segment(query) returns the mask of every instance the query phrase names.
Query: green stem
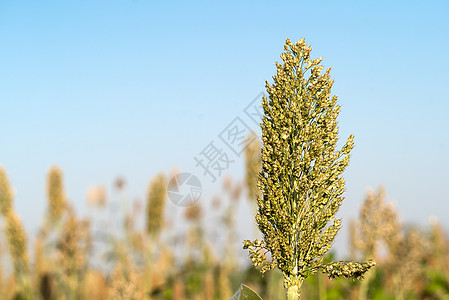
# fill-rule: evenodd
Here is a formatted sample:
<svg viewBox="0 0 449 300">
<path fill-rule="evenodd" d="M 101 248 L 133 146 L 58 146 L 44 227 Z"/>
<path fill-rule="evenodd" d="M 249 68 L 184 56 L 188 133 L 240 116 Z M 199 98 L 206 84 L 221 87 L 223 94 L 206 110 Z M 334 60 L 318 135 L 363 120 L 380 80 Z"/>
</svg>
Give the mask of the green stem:
<svg viewBox="0 0 449 300">
<path fill-rule="evenodd" d="M 290 286 L 287 290 L 287 299 L 290 300 L 299 300 L 300 298 L 300 287 L 297 285 L 293 285 L 295 286 Z"/>
<path fill-rule="evenodd" d="M 374 274 L 374 270 L 370 271 L 367 272 L 364 279 L 361 283 L 360 285 L 359 296 L 359 300 L 366 300 L 368 295 L 368 292 L 369 284 Z"/>
<path fill-rule="evenodd" d="M 325 275 L 322 273 L 318 273 L 317 276 L 318 284 L 319 300 L 327 300 L 326 287 L 325 279 Z"/>
<path fill-rule="evenodd" d="M 401 276 L 398 272 L 393 275 L 393 284 L 395 287 L 395 300 L 403 300 L 404 298 L 403 292 L 403 288 L 401 285 Z"/>
<path fill-rule="evenodd" d="M 146 257 L 145 266 L 145 276 L 146 274 L 144 281 L 144 299 L 151 299 L 152 286 L 153 274 L 154 254 L 156 243 L 156 238 L 150 238 L 149 244 L 147 249 L 148 257 Z"/>
<path fill-rule="evenodd" d="M 284 286 L 286 287 L 287 291 L 287 299 L 290 300 L 299 300 L 300 298 L 300 289 L 303 282 L 304 278 L 294 275 L 293 275 L 288 278 L 284 280 Z"/>
</svg>

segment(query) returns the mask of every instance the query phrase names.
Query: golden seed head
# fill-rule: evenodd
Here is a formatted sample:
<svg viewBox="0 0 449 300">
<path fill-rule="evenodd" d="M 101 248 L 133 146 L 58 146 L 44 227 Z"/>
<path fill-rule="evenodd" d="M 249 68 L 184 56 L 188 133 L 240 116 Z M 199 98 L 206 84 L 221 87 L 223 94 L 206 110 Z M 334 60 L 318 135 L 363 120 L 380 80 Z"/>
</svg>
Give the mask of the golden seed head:
<svg viewBox="0 0 449 300">
<path fill-rule="evenodd" d="M 126 183 L 126 181 L 123 177 L 120 177 L 116 178 L 116 179 L 114 183 L 114 187 L 118 190 L 120 191 L 121 190 L 125 187 Z"/>
<path fill-rule="evenodd" d="M 12 207 L 12 200 L 13 196 L 9 182 L 7 175 L 5 170 L 0 166 L 0 212 L 5 216 L 7 216 Z"/>
<path fill-rule="evenodd" d="M 66 199 L 64 191 L 63 182 L 63 175 L 61 170 L 56 166 L 54 166 L 49 169 L 47 180 L 47 188 L 49 216 L 51 222 L 57 222 L 62 216 L 64 210 L 66 206 Z"/>
<path fill-rule="evenodd" d="M 87 202 L 89 206 L 96 207 L 103 207 L 106 203 L 107 199 L 107 195 L 106 188 L 104 185 L 96 185 L 98 186 L 93 186 L 88 188 L 87 193 Z"/>
<path fill-rule="evenodd" d="M 27 243 L 27 238 L 26 233 L 18 216 L 11 210 L 6 217 L 6 223 L 5 234 L 8 241 L 10 253 L 12 257 L 15 274 L 18 276 L 28 273 L 28 266 Z"/>
<path fill-rule="evenodd" d="M 262 272 L 277 267 L 284 273 L 286 287 L 297 286 L 298 282 L 328 266 L 334 271 L 327 275 L 360 278 L 373 264 L 369 262 L 361 263 L 335 263 L 331 265 L 324 263 L 324 256 L 330 248 L 341 226 L 341 220 L 336 218 L 336 214 L 344 198 L 345 183 L 342 174 L 349 163 L 349 155 L 353 145 L 353 136 L 349 137 L 347 141 L 341 149 L 337 149 L 338 135 L 338 124 L 337 119 L 340 108 L 335 97 L 330 97 L 333 82 L 328 71 L 322 74 L 321 58 L 315 59 L 310 58 L 312 48 L 302 39 L 295 45 L 287 38 L 284 48 L 285 52 L 281 54 L 282 63 L 276 63 L 277 73 L 273 78 L 273 83 L 266 83 L 268 97 L 263 97 L 262 106 L 264 110 L 264 115 L 261 125 L 262 132 L 261 169 L 257 182 L 262 194 L 257 197 L 258 209 L 256 220 L 264 238 L 263 243 L 258 241 L 246 241 L 243 246 L 250 251 L 250 257 L 256 266 L 263 265 Z M 263 252 L 270 252 L 272 261 L 267 263 Z"/>
<path fill-rule="evenodd" d="M 167 181 L 165 175 L 161 173 L 152 180 L 149 185 L 147 197 L 146 218 L 147 226 L 146 228 L 148 233 L 152 236 L 157 236 L 161 229 L 163 225 L 164 219 L 164 211 L 167 195 Z"/>
<path fill-rule="evenodd" d="M 191 221 L 196 221 L 200 219 L 202 215 L 202 208 L 199 202 L 195 204 L 190 206 L 185 209 L 185 211 L 184 216 L 186 220 Z"/>
<path fill-rule="evenodd" d="M 75 213 L 70 210 L 63 226 L 61 234 L 59 238 L 57 247 L 58 251 L 58 262 L 64 272 L 65 275 L 69 276 L 78 272 L 83 269 L 86 263 L 86 255 L 90 248 L 91 244 L 89 228 L 91 224 L 87 221 L 77 219 Z"/>
<path fill-rule="evenodd" d="M 108 294 L 110 299 L 114 300 L 129 299 L 138 299 L 138 275 L 132 263 L 127 256 L 118 261 L 112 273 L 111 278 L 110 290 Z"/>
</svg>

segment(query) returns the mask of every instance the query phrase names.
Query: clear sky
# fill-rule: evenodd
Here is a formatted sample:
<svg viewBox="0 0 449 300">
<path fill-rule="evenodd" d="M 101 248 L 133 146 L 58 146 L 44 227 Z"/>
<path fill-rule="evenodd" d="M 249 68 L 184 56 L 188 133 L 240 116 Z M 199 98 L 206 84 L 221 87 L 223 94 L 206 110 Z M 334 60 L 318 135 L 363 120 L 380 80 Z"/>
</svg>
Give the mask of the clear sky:
<svg viewBox="0 0 449 300">
<path fill-rule="evenodd" d="M 346 220 L 357 216 L 359 206 L 367 188 L 384 184 L 405 221 L 425 224 L 428 217 L 434 215 L 448 228 L 449 112 L 448 74 L 449 66 L 449 5 L 447 1 L 316 1 L 266 2 L 262 1 L 174 2 L 133 0 L 27 1 L 0 0 L 0 164 L 6 168 L 16 194 L 15 206 L 29 230 L 39 223 L 45 209 L 45 176 L 49 167 L 55 163 L 64 170 L 68 197 L 83 211 L 87 186 L 100 183 L 110 186 L 117 176 L 126 177 L 129 195 L 143 198 L 150 178 L 160 171 L 169 172 L 174 165 L 185 171 L 198 172 L 193 159 L 210 141 L 215 141 L 226 126 L 238 116 L 244 117 L 243 110 L 264 88 L 264 80 L 270 80 L 287 37 L 294 41 L 304 37 L 313 48 L 312 56 L 322 56 L 324 65 L 333 68 L 332 75 L 335 80 L 333 91 L 342 107 L 339 119 L 341 139 L 354 133 L 356 143 L 350 166 L 346 171 L 347 193 L 340 214 Z M 243 172 L 243 160 L 237 157 L 228 174 L 241 179 Z M 201 178 L 205 191 L 219 191 L 220 185 Z"/>
</svg>

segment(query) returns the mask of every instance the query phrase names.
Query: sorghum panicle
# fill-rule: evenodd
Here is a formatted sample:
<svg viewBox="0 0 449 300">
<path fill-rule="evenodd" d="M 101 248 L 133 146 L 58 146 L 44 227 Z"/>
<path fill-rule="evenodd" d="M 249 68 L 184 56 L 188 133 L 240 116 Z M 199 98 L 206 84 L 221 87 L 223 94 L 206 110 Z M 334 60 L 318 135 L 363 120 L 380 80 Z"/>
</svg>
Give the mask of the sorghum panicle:
<svg viewBox="0 0 449 300">
<path fill-rule="evenodd" d="M 12 197 L 13 197 L 8 178 L 5 170 L 1 167 L 0 168 L 0 211 L 3 216 L 7 216 L 12 206 Z"/>
<path fill-rule="evenodd" d="M 147 224 L 146 225 L 147 232 L 152 236 L 157 236 L 163 226 L 164 218 L 163 219 L 165 205 L 167 196 L 167 181 L 165 175 L 161 173 L 154 178 L 150 183 L 147 196 L 146 219 Z"/>
<path fill-rule="evenodd" d="M 294 44 L 288 38 L 281 56 L 283 63 L 276 63 L 277 73 L 273 78 L 273 84 L 266 83 L 268 97 L 263 96 L 264 115 L 262 125 L 262 170 L 259 175 L 258 186 L 262 194 L 258 199 L 258 210 L 256 220 L 263 235 L 264 243 L 257 241 L 253 242 L 245 241 L 245 248 L 250 249 L 250 256 L 257 266 L 265 259 L 259 250 L 268 250 L 273 260 L 262 267 L 262 272 L 277 267 L 283 272 L 288 299 L 299 299 L 300 287 L 304 279 L 318 271 L 324 272 L 330 277 L 341 276 L 359 278 L 375 263 L 371 262 L 362 263 L 344 262 L 324 264 L 324 256 L 330 248 L 341 225 L 341 220 L 334 218 L 342 202 L 345 182 L 341 175 L 349 163 L 349 154 L 354 146 L 352 134 L 340 150 L 336 149 L 338 134 L 337 117 L 341 108 L 337 103 L 337 97 L 331 95 L 332 80 L 330 76 L 330 68 L 323 72 L 322 58 L 310 59 L 311 48 L 303 39 Z"/>
<path fill-rule="evenodd" d="M 49 210 L 49 217 L 52 222 L 57 222 L 62 216 L 64 209 L 66 206 L 66 199 L 63 184 L 63 175 L 61 170 L 56 166 L 54 166 L 49 169 L 47 180 L 47 190 Z"/>
</svg>

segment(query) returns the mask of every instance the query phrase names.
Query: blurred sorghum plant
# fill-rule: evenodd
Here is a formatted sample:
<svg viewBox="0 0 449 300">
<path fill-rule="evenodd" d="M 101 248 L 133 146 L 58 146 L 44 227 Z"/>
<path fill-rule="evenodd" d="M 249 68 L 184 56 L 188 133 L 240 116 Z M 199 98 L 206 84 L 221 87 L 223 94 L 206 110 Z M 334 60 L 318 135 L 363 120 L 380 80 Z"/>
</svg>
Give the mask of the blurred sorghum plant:
<svg viewBox="0 0 449 300">
<path fill-rule="evenodd" d="M 12 203 L 12 193 L 7 175 L 5 170 L 1 167 L 0 168 L 0 211 L 2 215 L 6 216 L 11 209 Z"/>
<path fill-rule="evenodd" d="M 90 246 L 89 221 L 77 220 L 76 216 L 74 212 L 70 212 L 63 226 L 61 234 L 59 238 L 57 247 L 59 256 L 58 262 L 66 274 L 78 273 L 82 270 L 86 263 L 86 256 L 88 253 Z"/>
<path fill-rule="evenodd" d="M 67 218 L 65 218 L 61 233 L 57 242 L 57 262 L 59 269 L 58 279 L 63 291 L 68 299 L 74 299 L 78 293 L 79 283 L 86 268 L 87 260 L 87 256 L 91 248 L 90 223 L 87 221 L 77 219 L 73 209 L 69 208 Z"/>
<path fill-rule="evenodd" d="M 109 299 L 113 300 L 126 299 L 138 299 L 138 290 L 139 290 L 138 281 L 139 281 L 138 274 L 135 269 L 133 264 L 130 259 L 122 253 L 120 260 L 116 264 L 112 272 L 110 280 L 109 295 Z"/>
<path fill-rule="evenodd" d="M 148 188 L 146 210 L 146 232 L 149 237 L 146 244 L 147 250 L 147 254 L 145 259 L 144 270 L 145 276 L 143 289 L 146 295 L 148 295 L 152 292 L 153 276 L 153 265 L 155 253 L 155 248 L 158 242 L 160 233 L 164 224 L 164 211 L 167 195 L 167 181 L 166 177 L 162 172 L 153 179 L 151 181 Z"/>
<path fill-rule="evenodd" d="M 376 192 L 369 190 L 362 204 L 360 211 L 360 222 L 359 226 L 360 230 L 359 236 L 355 237 L 355 246 L 363 252 L 363 259 L 372 258 L 376 258 L 378 253 L 379 243 L 385 236 L 386 232 L 386 228 L 390 228 L 385 217 L 388 215 L 388 205 L 385 203 L 386 191 L 381 185 Z"/>
<path fill-rule="evenodd" d="M 385 206 L 384 213 L 384 238 L 387 248 L 388 255 L 385 263 L 386 273 L 392 280 L 392 289 L 396 299 L 401 300 L 411 298 L 408 294 L 419 280 L 423 278 L 423 264 L 426 258 L 431 255 L 428 250 L 428 244 L 423 233 L 416 228 L 408 228 L 403 225 L 399 217 L 399 213 L 391 203 Z"/>
<path fill-rule="evenodd" d="M 10 211 L 6 217 L 6 224 L 5 231 L 6 237 L 8 241 L 10 253 L 13 261 L 14 272 L 16 276 L 20 279 L 28 274 L 29 267 L 28 265 L 27 242 L 27 238 L 26 233 L 19 218 L 14 211 Z"/>
<path fill-rule="evenodd" d="M 248 199 L 253 207 L 254 214 L 257 210 L 257 204 L 256 200 L 259 195 L 260 197 L 260 191 L 257 186 L 258 176 L 261 170 L 261 145 L 259 136 L 252 130 L 248 135 L 246 139 L 245 156 L 246 167 L 245 182 L 247 187 Z M 260 232 L 256 223 L 254 223 L 254 238 L 260 238 Z"/>
<path fill-rule="evenodd" d="M 252 130 L 247 137 L 246 140 L 245 157 L 246 167 L 245 182 L 247 186 L 249 200 L 253 202 L 259 194 L 260 193 L 257 184 L 258 175 L 260 172 L 261 166 L 260 145 L 259 138 Z"/>
<path fill-rule="evenodd" d="M 27 236 L 24 228 L 19 218 L 13 208 L 13 195 L 7 175 L 5 170 L 0 167 L 0 211 L 4 218 L 5 225 L 4 230 L 13 264 L 14 275 L 19 284 L 19 290 L 17 295 L 26 296 L 29 291 L 29 285 L 28 276 L 29 271 L 27 247 Z"/>
<path fill-rule="evenodd" d="M 64 209 L 66 206 L 66 201 L 63 184 L 63 178 L 62 171 L 56 166 L 54 166 L 49 169 L 47 180 L 47 190 L 49 210 L 49 217 L 51 222 L 55 222 L 59 221 L 62 216 Z"/>
<path fill-rule="evenodd" d="M 256 219 L 265 241 L 244 241 L 244 248 L 250 249 L 250 257 L 256 266 L 263 265 L 262 272 L 278 267 L 282 271 L 288 299 L 299 299 L 301 286 L 305 278 L 319 271 L 327 274 L 330 278 L 339 277 L 362 278 L 364 273 L 376 263 L 370 261 L 361 263 L 353 262 L 342 262 L 324 263 L 324 256 L 331 246 L 338 231 L 341 227 L 341 219 L 334 218 L 342 202 L 345 182 L 341 175 L 349 162 L 349 154 L 353 146 L 353 136 L 351 135 L 341 150 L 336 150 L 338 135 L 337 117 L 340 109 L 336 96 L 331 96 L 333 81 L 330 77 L 330 68 L 322 74 L 321 58 L 310 59 L 311 47 L 302 39 L 294 45 L 288 38 L 284 47 L 285 52 L 281 56 L 284 64 L 276 63 L 277 75 L 273 76 L 274 84 L 265 83 L 269 97 L 264 96 L 263 101 L 264 114 L 262 125 L 262 170 L 259 175 L 258 185 L 262 193 L 258 198 L 258 211 Z M 271 253 L 272 262 L 264 263 L 264 250 Z"/>
<path fill-rule="evenodd" d="M 158 235 L 163 225 L 164 220 L 163 216 L 167 195 L 167 181 L 165 175 L 161 173 L 154 178 L 150 183 L 148 190 L 147 202 L 146 213 L 147 213 L 146 220 L 147 232 L 150 236 L 154 237 Z"/>
</svg>

